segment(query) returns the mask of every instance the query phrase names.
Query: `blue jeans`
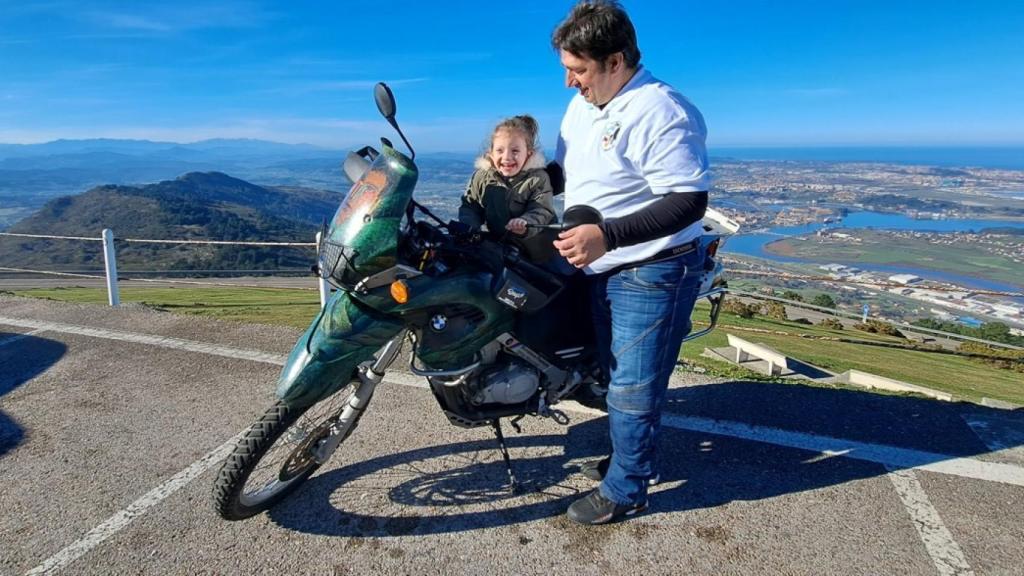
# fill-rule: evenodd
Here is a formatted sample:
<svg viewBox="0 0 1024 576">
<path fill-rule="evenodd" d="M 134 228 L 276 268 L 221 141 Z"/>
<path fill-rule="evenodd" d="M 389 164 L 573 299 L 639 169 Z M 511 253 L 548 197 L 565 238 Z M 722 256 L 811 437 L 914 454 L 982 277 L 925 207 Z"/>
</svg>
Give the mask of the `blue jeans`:
<svg viewBox="0 0 1024 576">
<path fill-rule="evenodd" d="M 704 261 L 704 253 L 696 251 L 670 259 L 590 278 L 591 305 L 597 336 L 598 356 L 603 371 L 610 378 L 607 398 L 612 454 L 610 466 L 600 487 L 602 495 L 619 504 L 637 504 L 646 501 L 647 480 L 656 473 L 656 441 L 660 425 L 661 409 L 670 376 L 675 366 L 683 339 L 691 328 L 690 316 L 697 298 Z"/>
</svg>

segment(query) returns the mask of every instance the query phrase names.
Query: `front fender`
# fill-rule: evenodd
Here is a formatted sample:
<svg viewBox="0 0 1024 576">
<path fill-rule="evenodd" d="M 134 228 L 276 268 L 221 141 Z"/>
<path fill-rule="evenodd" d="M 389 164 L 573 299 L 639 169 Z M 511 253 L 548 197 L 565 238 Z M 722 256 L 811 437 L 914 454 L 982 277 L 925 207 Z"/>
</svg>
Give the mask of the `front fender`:
<svg viewBox="0 0 1024 576">
<path fill-rule="evenodd" d="M 338 290 L 293 348 L 278 380 L 276 391 L 276 396 L 289 405 L 296 406 L 310 405 L 340 389 L 352 379 L 359 364 L 372 358 L 375 352 L 403 328 L 402 322 L 376 313 L 353 301 L 349 293 Z"/>
</svg>

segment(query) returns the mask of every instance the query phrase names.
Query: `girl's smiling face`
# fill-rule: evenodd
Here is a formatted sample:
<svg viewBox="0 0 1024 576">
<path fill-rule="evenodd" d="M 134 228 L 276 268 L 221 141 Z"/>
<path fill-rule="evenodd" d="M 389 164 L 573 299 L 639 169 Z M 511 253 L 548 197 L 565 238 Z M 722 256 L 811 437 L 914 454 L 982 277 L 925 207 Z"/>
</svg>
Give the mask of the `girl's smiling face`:
<svg viewBox="0 0 1024 576">
<path fill-rule="evenodd" d="M 519 131 L 503 129 L 498 131 L 493 135 L 489 157 L 494 167 L 505 177 L 512 177 L 520 172 L 531 154 L 527 145 L 526 139 Z"/>
</svg>

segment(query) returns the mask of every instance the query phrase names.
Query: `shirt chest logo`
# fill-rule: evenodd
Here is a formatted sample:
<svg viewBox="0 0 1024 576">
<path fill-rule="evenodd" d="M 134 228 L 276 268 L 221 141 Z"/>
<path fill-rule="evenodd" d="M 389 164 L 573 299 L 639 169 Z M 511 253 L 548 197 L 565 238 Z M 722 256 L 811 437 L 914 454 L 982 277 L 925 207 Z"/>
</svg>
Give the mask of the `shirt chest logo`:
<svg viewBox="0 0 1024 576">
<path fill-rule="evenodd" d="M 601 138 L 601 148 L 606 151 L 611 149 L 620 133 L 621 127 L 621 123 L 617 121 L 613 121 L 606 124 L 606 125 Z"/>
</svg>

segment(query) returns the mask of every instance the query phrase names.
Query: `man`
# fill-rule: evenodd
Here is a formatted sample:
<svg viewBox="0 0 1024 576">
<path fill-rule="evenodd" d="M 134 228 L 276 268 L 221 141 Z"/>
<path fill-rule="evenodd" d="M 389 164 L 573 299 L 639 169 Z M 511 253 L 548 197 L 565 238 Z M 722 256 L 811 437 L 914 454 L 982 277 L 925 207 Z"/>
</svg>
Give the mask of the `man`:
<svg viewBox="0 0 1024 576">
<path fill-rule="evenodd" d="M 569 506 L 568 518 L 583 524 L 601 524 L 640 512 L 647 507 L 647 485 L 657 480 L 655 454 L 661 406 L 684 337 L 690 330 L 690 317 L 697 295 L 705 256 L 696 249 L 709 186 L 704 120 L 697 108 L 673 88 L 651 76 L 641 65 L 634 28 L 626 12 L 614 1 L 596 0 L 579 2 L 553 33 L 552 42 L 566 71 L 566 86 L 577 90 L 562 121 L 556 156 L 566 175 L 566 207 L 583 204 L 597 208 L 605 219 L 602 225 L 583 225 L 560 234 L 555 246 L 569 262 L 587 273 L 602 370 L 610 377 L 607 397 L 612 453 L 609 458 L 584 466 L 584 474 L 602 483 L 593 492 Z"/>
</svg>

